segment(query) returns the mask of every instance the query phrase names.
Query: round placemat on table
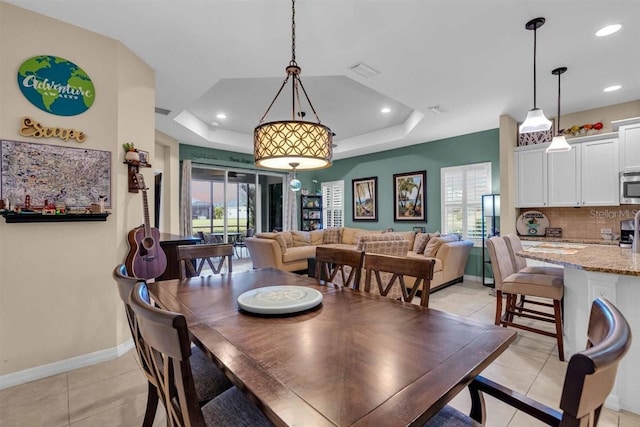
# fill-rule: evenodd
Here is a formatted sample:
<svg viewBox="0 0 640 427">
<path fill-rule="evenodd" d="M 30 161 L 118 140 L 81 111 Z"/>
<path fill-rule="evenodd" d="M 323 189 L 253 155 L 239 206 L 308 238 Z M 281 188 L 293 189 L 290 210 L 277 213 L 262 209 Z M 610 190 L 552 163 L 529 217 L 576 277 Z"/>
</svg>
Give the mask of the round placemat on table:
<svg viewBox="0 0 640 427">
<path fill-rule="evenodd" d="M 239 296 L 237 300 L 240 308 L 250 313 L 263 314 L 290 314 L 308 310 L 318 305 L 322 302 L 323 296 L 318 290 L 309 287 L 281 285 L 282 286 L 272 286 L 255 289 L 245 292 Z"/>
</svg>

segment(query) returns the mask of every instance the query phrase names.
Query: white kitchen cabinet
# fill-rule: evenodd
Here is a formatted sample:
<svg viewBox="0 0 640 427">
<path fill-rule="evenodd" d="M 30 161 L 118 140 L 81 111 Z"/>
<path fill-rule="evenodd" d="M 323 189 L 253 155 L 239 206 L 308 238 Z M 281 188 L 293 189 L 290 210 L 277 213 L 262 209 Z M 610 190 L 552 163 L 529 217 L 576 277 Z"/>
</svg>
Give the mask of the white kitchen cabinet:
<svg viewBox="0 0 640 427">
<path fill-rule="evenodd" d="M 597 206 L 619 206 L 619 177 L 618 173 L 619 161 L 617 133 L 609 133 L 576 138 L 569 140 L 573 150 L 566 152 L 546 154 L 546 149 L 550 143 L 515 148 L 516 207 L 523 208 Z"/>
<path fill-rule="evenodd" d="M 614 206 L 619 205 L 619 180 L 617 169 L 619 160 L 618 155 L 618 140 L 615 138 L 585 142 L 581 144 L 581 166 L 582 170 L 581 177 L 581 202 L 582 206 Z"/>
<path fill-rule="evenodd" d="M 548 180 L 548 202 L 547 206 L 554 207 L 572 207 L 581 206 L 581 146 L 580 144 L 573 144 L 570 151 L 553 153 L 547 156 Z"/>
<path fill-rule="evenodd" d="M 619 170 L 621 171 L 640 170 L 640 122 L 637 123 L 620 126 L 618 130 L 619 140 Z M 640 118 L 636 119 L 640 121 Z"/>
<path fill-rule="evenodd" d="M 515 152 L 515 170 L 517 185 L 517 203 L 516 207 L 539 207 L 546 206 L 547 200 L 547 163 L 546 146 L 539 148 L 531 148 L 524 150 Z"/>
</svg>

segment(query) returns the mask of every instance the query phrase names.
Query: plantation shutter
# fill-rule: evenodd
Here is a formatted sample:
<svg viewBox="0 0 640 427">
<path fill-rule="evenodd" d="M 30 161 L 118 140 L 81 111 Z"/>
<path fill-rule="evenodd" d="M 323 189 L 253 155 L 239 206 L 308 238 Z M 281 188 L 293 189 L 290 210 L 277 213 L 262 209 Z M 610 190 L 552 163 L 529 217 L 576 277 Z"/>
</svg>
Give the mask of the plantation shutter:
<svg viewBox="0 0 640 427">
<path fill-rule="evenodd" d="M 320 184 L 322 188 L 323 220 L 323 228 L 334 227 L 342 227 L 344 224 L 344 181 L 339 181 L 328 182 Z"/>
<path fill-rule="evenodd" d="M 441 225 L 442 232 L 446 234 L 453 233 L 461 234 L 462 238 L 472 240 L 481 240 L 482 228 L 482 214 L 481 195 L 491 193 L 491 163 L 487 162 L 446 168 L 441 168 L 441 204 L 442 208 Z"/>
</svg>

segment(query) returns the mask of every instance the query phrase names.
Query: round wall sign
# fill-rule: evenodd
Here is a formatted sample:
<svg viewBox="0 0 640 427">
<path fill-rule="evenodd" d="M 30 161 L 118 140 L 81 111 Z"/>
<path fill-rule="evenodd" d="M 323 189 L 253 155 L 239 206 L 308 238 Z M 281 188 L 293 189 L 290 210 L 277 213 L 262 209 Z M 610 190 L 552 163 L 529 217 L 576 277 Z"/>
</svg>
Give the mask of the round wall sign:
<svg viewBox="0 0 640 427">
<path fill-rule="evenodd" d="M 39 55 L 24 61 L 19 68 L 17 76 L 18 86 L 27 100 L 40 109 L 49 113 L 62 116 L 71 116 L 83 113 L 91 107 L 95 99 L 95 91 L 93 83 L 90 78 L 79 66 L 68 60 L 60 57 L 48 55 Z"/>
<path fill-rule="evenodd" d="M 517 220 L 516 227 L 518 234 L 522 236 L 543 236 L 546 234 L 546 230 L 549 226 L 549 222 L 545 214 L 539 211 L 526 211 L 519 216 Z"/>
</svg>

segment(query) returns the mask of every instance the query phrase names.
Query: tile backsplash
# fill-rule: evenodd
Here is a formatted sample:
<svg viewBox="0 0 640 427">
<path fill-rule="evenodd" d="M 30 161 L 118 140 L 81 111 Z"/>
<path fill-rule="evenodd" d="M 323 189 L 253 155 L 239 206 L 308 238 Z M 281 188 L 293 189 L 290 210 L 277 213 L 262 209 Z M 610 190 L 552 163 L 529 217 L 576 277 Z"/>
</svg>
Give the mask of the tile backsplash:
<svg viewBox="0 0 640 427">
<path fill-rule="evenodd" d="M 613 234 L 620 235 L 620 220 L 633 219 L 637 211 L 640 210 L 640 205 L 622 205 L 608 207 L 604 206 L 599 207 L 563 208 L 555 208 L 519 209 L 518 216 L 526 211 L 535 210 L 543 213 L 548 219 L 549 223 L 549 227 L 557 227 L 562 228 L 562 237 L 572 239 L 601 239 L 600 229 L 605 228 L 610 228 Z"/>
</svg>

